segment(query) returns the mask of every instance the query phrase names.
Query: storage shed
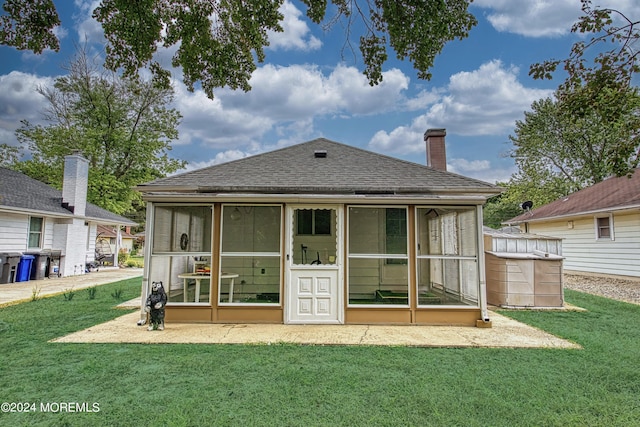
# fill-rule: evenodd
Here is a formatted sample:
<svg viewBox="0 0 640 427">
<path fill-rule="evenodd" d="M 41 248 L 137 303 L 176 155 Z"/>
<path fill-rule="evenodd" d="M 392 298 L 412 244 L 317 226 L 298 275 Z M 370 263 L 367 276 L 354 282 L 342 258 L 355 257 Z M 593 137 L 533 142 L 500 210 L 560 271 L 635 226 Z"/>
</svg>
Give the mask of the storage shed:
<svg viewBox="0 0 640 427">
<path fill-rule="evenodd" d="M 524 308 L 557 308 L 564 306 L 563 289 L 563 271 L 562 240 L 556 238 L 525 233 L 509 233 L 495 230 L 485 229 L 484 234 L 487 287 L 487 300 L 489 304 L 503 307 Z"/>
</svg>

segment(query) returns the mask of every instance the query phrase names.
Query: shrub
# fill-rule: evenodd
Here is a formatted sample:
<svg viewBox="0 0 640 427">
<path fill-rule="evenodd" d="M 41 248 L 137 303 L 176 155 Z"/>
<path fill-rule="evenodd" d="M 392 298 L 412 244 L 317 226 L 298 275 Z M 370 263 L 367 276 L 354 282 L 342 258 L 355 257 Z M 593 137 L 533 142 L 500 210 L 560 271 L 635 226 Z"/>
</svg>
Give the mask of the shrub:
<svg viewBox="0 0 640 427">
<path fill-rule="evenodd" d="M 121 249 L 118 254 L 118 265 L 123 265 L 127 262 L 129 258 L 129 254 L 123 249 Z"/>
</svg>

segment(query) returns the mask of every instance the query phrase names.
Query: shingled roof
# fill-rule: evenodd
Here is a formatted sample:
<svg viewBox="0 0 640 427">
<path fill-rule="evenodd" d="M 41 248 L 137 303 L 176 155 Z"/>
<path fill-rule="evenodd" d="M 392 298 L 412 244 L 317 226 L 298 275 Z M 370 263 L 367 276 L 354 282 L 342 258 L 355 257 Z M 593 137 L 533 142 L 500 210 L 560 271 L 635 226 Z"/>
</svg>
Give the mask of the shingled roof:
<svg viewBox="0 0 640 427">
<path fill-rule="evenodd" d="M 273 151 L 157 180 L 138 186 L 138 190 L 145 192 L 254 193 L 307 194 L 435 194 L 460 193 L 490 195 L 497 194 L 502 190 L 492 184 L 414 163 L 382 155 L 325 139 L 320 138 L 314 140 Z"/>
<path fill-rule="evenodd" d="M 40 213 L 44 216 L 74 217 L 73 213 L 62 207 L 62 192 L 48 185 L 19 172 L 0 166 L 0 209 L 14 210 Z M 136 225 L 135 222 L 87 202 L 85 218 L 104 223 L 128 225 Z"/>
<path fill-rule="evenodd" d="M 612 177 L 562 198 L 504 222 L 506 224 L 515 224 L 547 220 L 554 218 L 576 216 L 601 212 L 635 208 L 640 208 L 640 175 L 637 171 L 630 177 L 625 176 L 619 177 Z"/>
</svg>

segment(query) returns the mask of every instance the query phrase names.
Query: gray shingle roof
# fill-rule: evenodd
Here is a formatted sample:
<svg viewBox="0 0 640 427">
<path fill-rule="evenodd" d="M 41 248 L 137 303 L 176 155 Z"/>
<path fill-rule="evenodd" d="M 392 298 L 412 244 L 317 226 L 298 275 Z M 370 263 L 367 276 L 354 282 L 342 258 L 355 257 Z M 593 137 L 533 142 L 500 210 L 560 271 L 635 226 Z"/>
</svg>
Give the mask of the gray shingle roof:
<svg viewBox="0 0 640 427">
<path fill-rule="evenodd" d="M 62 207 L 62 192 L 46 184 L 11 169 L 0 167 L 0 207 L 34 211 L 40 212 L 54 216 L 74 216 L 70 211 Z M 85 217 L 107 223 L 130 225 L 135 225 L 135 222 L 87 202 Z"/>
<path fill-rule="evenodd" d="M 510 224 L 516 224 L 527 222 L 541 221 L 552 218 L 574 216 L 608 210 L 609 211 L 640 207 L 640 174 L 637 169 L 631 176 L 612 177 L 540 207 L 504 222 Z"/>
<path fill-rule="evenodd" d="M 459 193 L 498 194 L 501 189 L 488 183 L 414 163 L 382 155 L 321 138 L 273 151 L 149 182 L 138 187 L 142 192 L 170 191 L 226 193 L 243 192 L 295 194 L 310 193 L 335 194 L 433 194 Z M 326 157 L 315 157 L 315 151 L 326 151 Z"/>
</svg>

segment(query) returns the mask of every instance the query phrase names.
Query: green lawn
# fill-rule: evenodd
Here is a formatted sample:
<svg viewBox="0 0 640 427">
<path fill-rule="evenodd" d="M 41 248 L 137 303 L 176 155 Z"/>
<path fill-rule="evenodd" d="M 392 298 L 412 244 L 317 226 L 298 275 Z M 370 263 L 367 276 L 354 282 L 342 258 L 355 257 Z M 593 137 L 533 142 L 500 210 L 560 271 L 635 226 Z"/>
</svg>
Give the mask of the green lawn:
<svg viewBox="0 0 640 427">
<path fill-rule="evenodd" d="M 60 296 L 0 309 L 0 402 L 36 402 L 36 413 L 0 413 L 0 426 L 38 425 L 173 426 L 335 426 L 637 426 L 640 419 L 640 307 L 566 290 L 567 301 L 589 310 L 585 312 L 505 312 L 510 316 L 581 344 L 584 350 L 504 349 L 457 349 L 275 345 L 189 345 L 55 344 L 47 340 L 114 318 L 123 312 L 112 308 L 117 302 L 111 294 L 123 288 L 122 300 L 133 298 L 139 290 L 140 278 L 99 287 L 94 300 L 88 299 L 88 290 L 77 291 L 69 302 Z M 78 402 L 99 405 L 99 413 L 40 413 L 40 403 Z"/>
</svg>

